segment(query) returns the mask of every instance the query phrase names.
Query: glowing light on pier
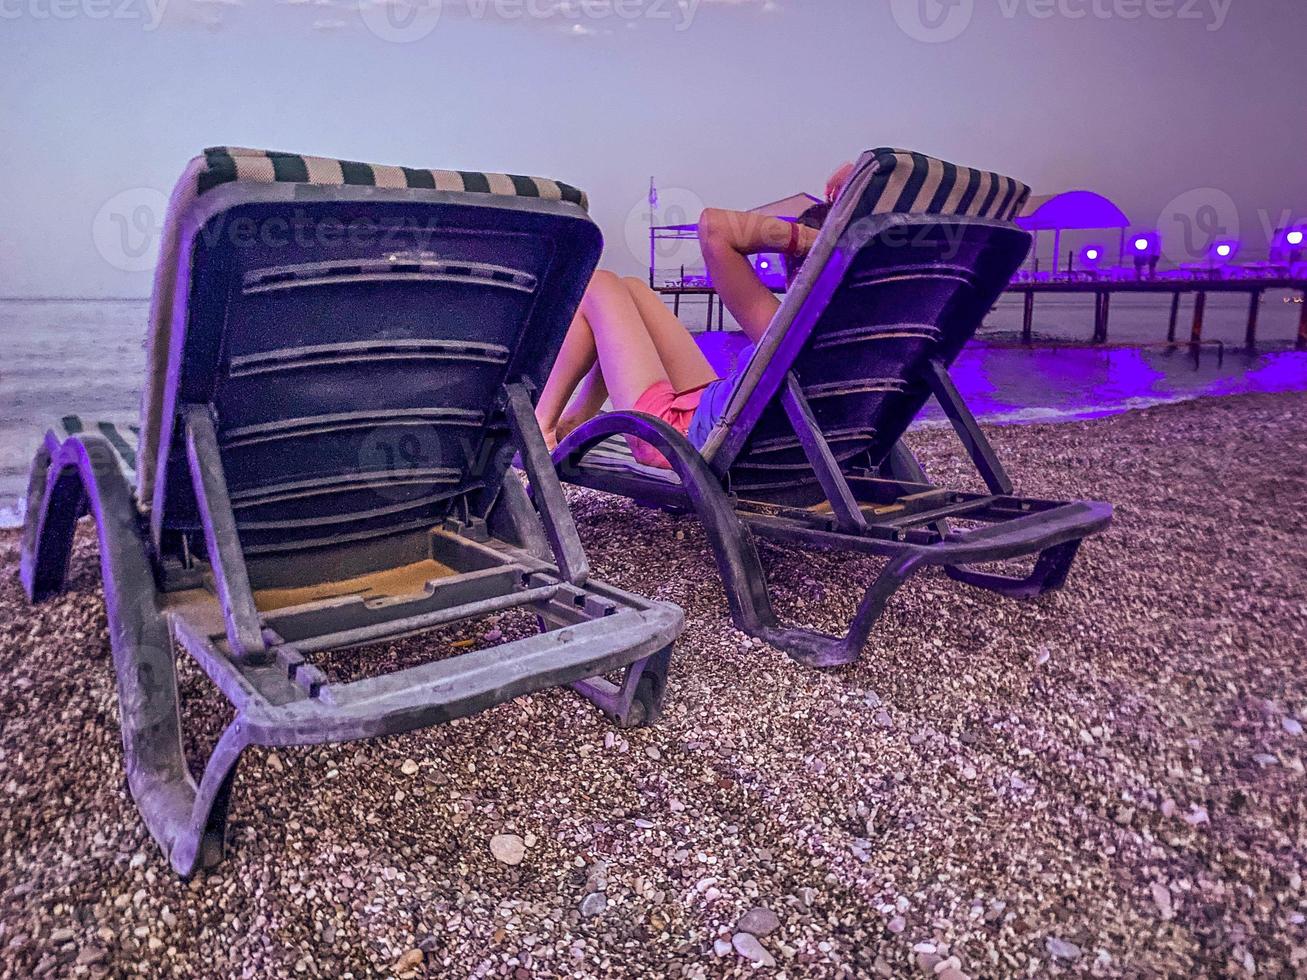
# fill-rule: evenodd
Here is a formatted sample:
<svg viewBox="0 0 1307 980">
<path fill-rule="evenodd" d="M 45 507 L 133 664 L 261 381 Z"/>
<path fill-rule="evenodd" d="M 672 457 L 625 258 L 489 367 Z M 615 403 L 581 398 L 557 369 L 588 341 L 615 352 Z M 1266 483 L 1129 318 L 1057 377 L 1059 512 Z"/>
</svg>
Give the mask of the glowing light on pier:
<svg viewBox="0 0 1307 980">
<path fill-rule="evenodd" d="M 1302 245 L 1304 241 L 1304 232 L 1300 230 L 1289 231 L 1285 239 L 1289 245 L 1296 247 Z"/>
</svg>

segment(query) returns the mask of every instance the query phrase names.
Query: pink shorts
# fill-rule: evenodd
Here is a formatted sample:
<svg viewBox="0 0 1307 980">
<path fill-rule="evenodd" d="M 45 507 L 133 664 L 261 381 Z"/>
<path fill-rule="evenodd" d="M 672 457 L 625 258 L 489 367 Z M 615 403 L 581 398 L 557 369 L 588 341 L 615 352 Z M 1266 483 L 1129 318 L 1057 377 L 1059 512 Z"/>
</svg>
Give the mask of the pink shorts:
<svg viewBox="0 0 1307 980">
<path fill-rule="evenodd" d="M 633 407 L 634 411 L 654 416 L 666 422 L 683 435 L 687 434 L 693 417 L 701 401 L 708 384 L 680 393 L 676 392 L 668 380 L 654 382 L 638 399 Z M 627 437 L 636 461 L 644 465 L 665 469 L 673 468 L 652 445 L 634 437 Z"/>
</svg>

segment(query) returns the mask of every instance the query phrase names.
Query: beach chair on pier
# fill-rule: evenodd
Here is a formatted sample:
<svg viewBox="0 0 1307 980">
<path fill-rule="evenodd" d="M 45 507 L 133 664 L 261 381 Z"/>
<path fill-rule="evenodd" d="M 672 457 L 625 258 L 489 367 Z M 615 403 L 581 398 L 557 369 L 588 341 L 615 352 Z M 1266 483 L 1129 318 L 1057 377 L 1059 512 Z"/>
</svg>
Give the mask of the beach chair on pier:
<svg viewBox="0 0 1307 980">
<path fill-rule="evenodd" d="M 37 602 L 63 589 L 77 518 L 92 513 L 98 533 L 129 786 L 147 826 L 177 872 L 186 876 L 221 857 L 227 805 L 238 758 L 246 747 L 336 742 L 399 733 L 456 719 L 542 689 L 570 684 L 622 725 L 649 722 L 659 711 L 672 645 L 683 626 L 682 612 L 594 581 L 533 413 L 531 391 L 542 384 L 600 255 L 601 237 L 576 188 L 539 178 L 388 167 L 257 151 L 214 148 L 194 160 L 179 182 L 167 217 L 155 292 L 138 450 L 129 431 L 67 419 L 46 437 L 32 469 L 20 572 L 28 596 Z M 374 644 L 517 609 L 538 634 L 343 683 L 314 663 L 317 654 Z M 174 643 L 193 657 L 235 710 L 197 784 L 182 753 Z M 509 464 L 517 454 L 535 488 L 535 507 Z M 369 653 L 361 649 L 350 663 L 366 668 Z"/>
<path fill-rule="evenodd" d="M 865 153 L 824 225 L 809 258 L 730 396 L 725 414 L 699 453 L 673 428 L 649 416 L 626 411 L 604 414 L 572 432 L 552 455 L 564 481 L 629 497 L 642 504 L 692 511 L 703 524 L 718 564 L 736 626 L 814 667 L 855 661 L 894 591 L 920 567 L 941 566 L 956 580 L 1009 596 L 1029 598 L 1062 586 L 1082 540 L 1108 526 L 1112 509 L 1104 503 L 1053 501 L 1020 496 L 950 378 L 949 367 L 1027 256 L 1030 236 L 1012 223 L 1029 190 L 1015 180 L 902 151 L 883 149 Z M 867 586 L 847 634 L 839 637 L 777 621 L 754 543 L 755 537 L 798 548 L 832 549 L 887 557 L 883 571 Z M 931 396 L 939 402 L 988 489 L 983 493 L 953 491 L 933 484 L 900 439 Z M 654 446 L 673 467 L 669 471 L 639 465 L 619 438 L 629 434 Z M 1027 558 L 1034 564 L 1013 574 L 990 563 Z"/>
</svg>

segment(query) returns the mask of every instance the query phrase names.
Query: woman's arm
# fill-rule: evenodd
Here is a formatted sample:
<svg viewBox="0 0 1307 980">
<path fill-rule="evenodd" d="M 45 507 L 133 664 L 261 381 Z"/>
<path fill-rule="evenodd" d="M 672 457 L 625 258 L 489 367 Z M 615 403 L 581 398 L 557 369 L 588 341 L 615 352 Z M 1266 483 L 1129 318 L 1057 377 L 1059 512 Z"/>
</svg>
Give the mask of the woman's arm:
<svg viewBox="0 0 1307 980">
<path fill-rule="evenodd" d="M 757 343 L 765 332 L 779 306 L 779 301 L 769 288 L 762 283 L 747 256 L 765 252 L 789 252 L 792 241 L 797 241 L 796 253 L 803 254 L 811 248 L 818 234 L 816 230 L 777 218 L 751 213 L 709 208 L 700 216 L 699 239 L 710 277 L 722 301 L 752 342 Z"/>
</svg>

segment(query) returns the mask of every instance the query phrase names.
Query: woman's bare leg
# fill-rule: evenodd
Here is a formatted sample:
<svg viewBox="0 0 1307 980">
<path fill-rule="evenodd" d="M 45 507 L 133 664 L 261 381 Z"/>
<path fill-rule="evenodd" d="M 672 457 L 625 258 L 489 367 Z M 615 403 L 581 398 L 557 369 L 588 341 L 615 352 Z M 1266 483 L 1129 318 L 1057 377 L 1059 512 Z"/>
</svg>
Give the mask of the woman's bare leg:
<svg viewBox="0 0 1307 980">
<path fill-rule="evenodd" d="M 674 390 L 681 392 L 701 387 L 717 379 L 717 375 L 687 329 L 671 312 L 656 293 L 642 280 L 632 277 L 622 279 L 652 340 Z"/>
<path fill-rule="evenodd" d="M 556 440 L 561 441 L 576 428 L 598 415 L 608 398 L 608 392 L 600 366 L 597 361 L 581 382 L 579 389 L 558 420 L 555 431 Z"/>
<path fill-rule="evenodd" d="M 583 311 L 578 310 L 569 329 L 559 353 L 537 403 L 536 416 L 548 447 L 552 450 L 558 441 L 557 430 L 562 416 L 578 385 L 598 365 L 595 337 Z"/>
<path fill-rule="evenodd" d="M 614 405 L 621 410 L 631 409 L 643 393 L 656 382 L 670 380 L 651 337 L 628 290 L 614 273 L 605 270 L 596 274 L 582 302 L 582 309 L 593 332 L 602 374 Z"/>
</svg>

